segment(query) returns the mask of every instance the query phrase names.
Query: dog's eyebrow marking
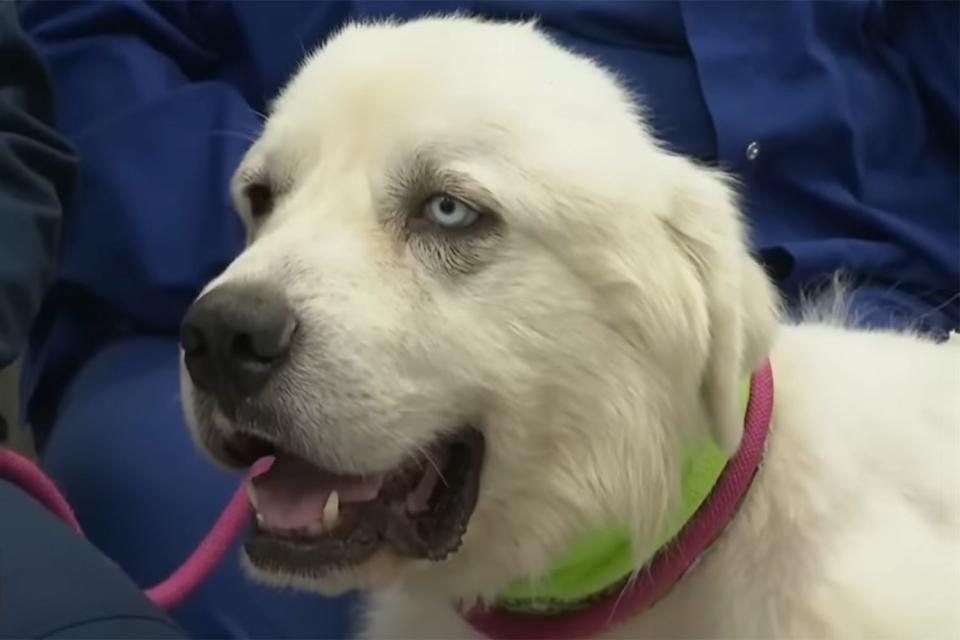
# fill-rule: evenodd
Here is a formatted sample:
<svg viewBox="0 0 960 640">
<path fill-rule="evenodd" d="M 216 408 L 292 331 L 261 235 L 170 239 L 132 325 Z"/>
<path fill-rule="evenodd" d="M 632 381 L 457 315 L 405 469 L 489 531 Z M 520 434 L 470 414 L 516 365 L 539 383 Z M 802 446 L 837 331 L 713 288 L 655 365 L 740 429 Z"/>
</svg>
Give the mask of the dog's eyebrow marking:
<svg viewBox="0 0 960 640">
<path fill-rule="evenodd" d="M 266 172 L 264 170 L 261 166 L 252 167 L 248 166 L 241 169 L 237 177 L 237 186 L 241 188 L 255 182 L 263 181 L 263 178 Z"/>
<path fill-rule="evenodd" d="M 246 233 L 248 246 L 254 240 L 265 220 L 273 214 L 279 201 L 292 190 L 293 176 L 289 175 L 278 181 L 275 168 L 268 169 L 264 163 L 252 163 L 238 169 L 232 181 L 230 191 L 234 208 L 243 222 Z"/>
<path fill-rule="evenodd" d="M 387 199 L 383 211 L 390 213 L 408 213 L 415 210 L 432 196 L 444 193 L 456 197 L 471 206 L 487 213 L 498 213 L 502 211 L 502 207 L 492 192 L 468 174 L 461 171 L 442 167 L 428 149 L 421 149 L 388 173 L 384 193 Z"/>
<path fill-rule="evenodd" d="M 293 184 L 293 175 L 285 175 L 273 169 L 268 169 L 264 163 L 241 168 L 236 177 L 234 187 L 237 194 L 244 196 L 250 187 L 261 185 L 268 188 L 274 201 L 278 199 L 290 191 Z"/>
</svg>

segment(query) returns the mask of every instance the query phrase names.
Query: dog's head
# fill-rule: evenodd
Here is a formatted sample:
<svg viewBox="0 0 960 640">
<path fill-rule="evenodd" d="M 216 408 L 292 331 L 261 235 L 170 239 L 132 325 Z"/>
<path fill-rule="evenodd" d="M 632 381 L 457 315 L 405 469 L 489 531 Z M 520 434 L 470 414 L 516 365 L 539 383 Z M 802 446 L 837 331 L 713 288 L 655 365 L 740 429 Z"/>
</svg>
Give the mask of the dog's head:
<svg viewBox="0 0 960 640">
<path fill-rule="evenodd" d="M 531 24 L 493 24 L 462 18 L 431 18 L 408 23 L 348 27 L 308 60 L 275 102 L 264 131 L 235 174 L 235 202 L 249 233 L 249 247 L 200 296 L 184 321 L 184 399 L 193 436 L 214 459 L 239 469 L 266 455 L 277 456 L 272 468 L 253 483 L 261 523 L 247 547 L 248 565 L 264 579 L 333 591 L 405 578 L 453 597 L 489 596 L 514 578 L 538 575 L 559 550 L 586 527 L 617 522 L 631 528 L 638 550 L 651 545 L 679 494 L 678 449 L 687 439 L 710 436 L 730 450 L 740 441 L 739 383 L 764 356 L 775 324 L 774 294 L 746 250 L 739 216 L 723 177 L 665 151 L 653 140 L 633 102 L 608 72 L 554 44 Z"/>
</svg>

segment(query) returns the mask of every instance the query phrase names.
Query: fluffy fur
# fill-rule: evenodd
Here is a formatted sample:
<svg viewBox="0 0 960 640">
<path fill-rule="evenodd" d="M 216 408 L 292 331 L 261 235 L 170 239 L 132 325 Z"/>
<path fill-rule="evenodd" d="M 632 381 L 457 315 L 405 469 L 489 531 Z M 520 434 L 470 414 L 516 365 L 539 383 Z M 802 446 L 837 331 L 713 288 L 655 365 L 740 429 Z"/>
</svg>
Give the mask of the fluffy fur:
<svg viewBox="0 0 960 640">
<path fill-rule="evenodd" d="M 559 48 L 530 24 L 493 24 L 462 18 L 429 18 L 402 24 L 350 25 L 308 59 L 275 103 L 263 132 L 236 175 L 234 195 L 250 234 L 250 246 L 210 287 L 229 281 L 263 280 L 282 288 L 300 315 L 302 334 L 289 367 L 277 378 L 256 416 L 284 420 L 307 455 L 343 471 L 362 472 L 387 468 L 449 429 L 468 423 L 482 427 L 488 446 L 480 497 L 460 550 L 443 562 L 408 561 L 384 553 L 358 569 L 319 581 L 304 577 L 260 575 L 266 581 L 328 592 L 355 586 L 377 589 L 367 631 L 371 637 L 442 638 L 475 636 L 455 614 L 450 601 L 489 598 L 514 578 L 538 575 L 585 525 L 619 521 L 630 526 L 638 552 L 646 555 L 679 495 L 678 449 L 686 439 L 711 436 L 732 452 L 740 439 L 739 384 L 766 357 L 772 358 L 777 388 L 774 423 L 765 462 L 736 519 L 666 599 L 617 630 L 610 637 L 955 637 L 960 629 L 960 512 L 957 456 L 960 439 L 960 350 L 907 335 L 860 331 L 829 323 L 782 324 L 774 290 L 747 251 L 745 232 L 729 179 L 660 148 L 631 97 L 597 64 Z M 446 188 L 497 214 L 497 227 L 487 234 L 446 236 L 411 229 L 406 223 L 426 196 Z M 226 420 L 198 399 L 184 375 L 185 406 L 198 439 L 209 449 Z M 247 185 L 252 182 L 272 188 L 271 212 L 254 221 Z"/>
</svg>

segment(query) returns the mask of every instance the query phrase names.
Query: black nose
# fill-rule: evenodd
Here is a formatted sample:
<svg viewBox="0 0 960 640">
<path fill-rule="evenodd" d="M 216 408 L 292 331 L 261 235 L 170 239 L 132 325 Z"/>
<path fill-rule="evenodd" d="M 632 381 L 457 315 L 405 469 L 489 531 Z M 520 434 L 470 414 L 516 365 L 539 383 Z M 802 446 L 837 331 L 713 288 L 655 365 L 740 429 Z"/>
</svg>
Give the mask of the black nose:
<svg viewBox="0 0 960 640">
<path fill-rule="evenodd" d="M 197 388 L 216 395 L 223 400 L 234 400 L 252 396 L 261 390 L 289 353 L 296 322 L 293 314 L 284 296 L 275 289 L 262 284 L 242 283 L 221 285 L 213 289 L 194 302 L 186 314 L 181 327 L 181 344 L 188 373 Z"/>
</svg>

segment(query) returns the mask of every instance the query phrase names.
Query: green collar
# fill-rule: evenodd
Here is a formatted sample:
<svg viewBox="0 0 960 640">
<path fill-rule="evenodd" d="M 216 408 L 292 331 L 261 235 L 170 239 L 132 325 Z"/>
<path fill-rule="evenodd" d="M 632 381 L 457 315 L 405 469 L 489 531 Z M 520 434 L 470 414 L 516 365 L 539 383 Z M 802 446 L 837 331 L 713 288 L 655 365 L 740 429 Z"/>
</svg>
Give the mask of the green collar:
<svg viewBox="0 0 960 640">
<path fill-rule="evenodd" d="M 622 584 L 638 566 L 645 565 L 656 553 L 639 564 L 634 556 L 628 529 L 623 526 L 611 526 L 585 532 L 563 553 L 544 576 L 534 580 L 521 580 L 512 584 L 498 596 L 497 607 L 503 610 L 528 614 L 553 613 L 575 609 L 605 595 Z M 688 446 L 684 452 L 681 472 L 682 506 L 656 545 L 657 551 L 674 539 L 709 495 L 728 461 L 729 457 L 710 440 L 697 446 Z M 750 383 L 748 379 L 743 386 L 743 409 L 745 413 L 750 391 Z"/>
</svg>

